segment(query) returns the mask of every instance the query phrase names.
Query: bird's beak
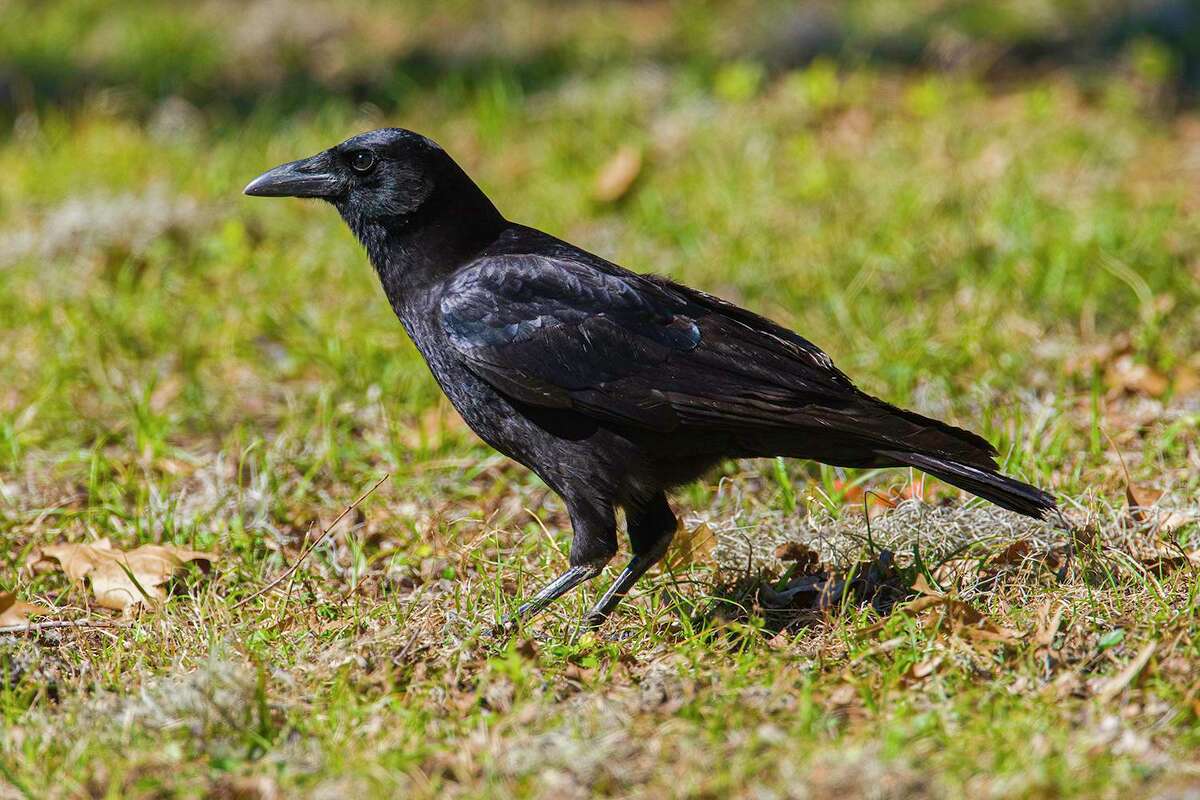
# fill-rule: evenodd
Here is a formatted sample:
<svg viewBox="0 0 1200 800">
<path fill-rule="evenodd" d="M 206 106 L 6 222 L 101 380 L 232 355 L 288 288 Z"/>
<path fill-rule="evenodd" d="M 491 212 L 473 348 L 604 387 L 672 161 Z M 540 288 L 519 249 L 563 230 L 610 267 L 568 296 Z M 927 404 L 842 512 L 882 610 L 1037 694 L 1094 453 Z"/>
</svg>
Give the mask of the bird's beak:
<svg viewBox="0 0 1200 800">
<path fill-rule="evenodd" d="M 277 197 L 281 196 L 327 198 L 333 197 L 343 192 L 346 185 L 345 180 L 333 172 L 330 156 L 325 152 L 312 157 L 283 164 L 257 177 L 245 187 L 244 194 L 251 196 L 264 196 Z"/>
</svg>

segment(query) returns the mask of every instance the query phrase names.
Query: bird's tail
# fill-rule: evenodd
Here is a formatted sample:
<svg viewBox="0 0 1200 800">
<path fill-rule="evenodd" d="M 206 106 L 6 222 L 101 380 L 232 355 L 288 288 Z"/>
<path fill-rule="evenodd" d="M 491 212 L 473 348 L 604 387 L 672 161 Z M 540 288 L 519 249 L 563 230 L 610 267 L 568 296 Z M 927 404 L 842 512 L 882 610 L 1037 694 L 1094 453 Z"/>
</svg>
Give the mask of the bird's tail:
<svg viewBox="0 0 1200 800">
<path fill-rule="evenodd" d="M 1052 516 L 1062 517 L 1053 496 L 1035 487 L 1004 475 L 994 470 L 988 470 L 932 455 L 917 452 L 879 451 L 879 455 L 913 467 L 1009 510 L 1038 519 L 1046 519 Z"/>
</svg>

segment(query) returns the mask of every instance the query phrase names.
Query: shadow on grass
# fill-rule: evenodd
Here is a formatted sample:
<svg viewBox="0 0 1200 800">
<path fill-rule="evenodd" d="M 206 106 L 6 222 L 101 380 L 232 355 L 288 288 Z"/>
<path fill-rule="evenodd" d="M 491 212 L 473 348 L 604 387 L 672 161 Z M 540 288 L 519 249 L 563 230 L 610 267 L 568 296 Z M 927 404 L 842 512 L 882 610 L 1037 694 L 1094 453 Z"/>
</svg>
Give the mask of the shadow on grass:
<svg viewBox="0 0 1200 800">
<path fill-rule="evenodd" d="M 728 59 L 759 61 L 775 72 L 802 66 L 821 56 L 848 66 L 858 63 L 970 72 L 987 81 L 1010 82 L 1053 70 L 1090 71 L 1111 69 L 1131 43 L 1153 41 L 1159 55 L 1158 78 L 1180 93 L 1180 103 L 1193 102 L 1200 85 L 1200 7 L 1186 0 L 1118 3 L 1102 13 L 1082 11 L 1055 24 L 1012 32 L 1003 13 L 986 3 L 968 2 L 925 13 L 915 7 L 892 32 L 860 28 L 850 7 L 816 6 L 748 15 L 756 21 L 731 20 L 741 27 L 738 46 L 720 51 L 704 35 L 690 40 L 676 19 L 667 26 L 674 31 L 647 45 L 630 38 L 601 60 L 588 56 L 590 35 L 586 29 L 548 35 L 543 42 L 516 53 L 499 47 L 448 54 L 434 43 L 420 43 L 403 52 L 381 52 L 370 66 L 330 77 L 322 58 L 305 53 L 264 54 L 274 65 L 270 77 L 256 79 L 221 66 L 221 43 L 195 35 L 155 46 L 111 48 L 111 52 L 65 52 L 48 44 L 0 54 L 0 119 L 26 108 L 75 108 L 100 91 L 114 94 L 135 111 L 146 115 L 168 98 L 181 98 L 207 111 L 240 119 L 253 113 L 286 116 L 302 112 L 317 112 L 333 103 L 372 104 L 389 113 L 419 94 L 434 89 L 467 93 L 500 81 L 531 94 L 613 61 L 650 61 L 669 66 L 687 66 L 703 82 Z"/>
<path fill-rule="evenodd" d="M 791 633 L 824 624 L 841 610 L 850 606 L 870 607 L 881 617 L 887 616 L 900 604 L 916 596 L 915 585 L 921 568 L 916 566 L 899 567 L 891 550 L 882 550 L 875 557 L 859 563 L 842 572 L 821 567 L 812 551 L 793 553 L 791 565 L 781 578 L 769 568 L 747 572 L 715 588 L 706 603 L 694 610 L 691 620 L 693 629 L 717 629 L 729 623 L 748 623 L 752 616 L 762 620 L 761 631 L 768 638 L 782 632 Z"/>
<path fill-rule="evenodd" d="M 572 73 L 571 58 L 563 49 L 550 47 L 517 59 L 491 55 L 455 57 L 420 48 L 389 60 L 370 75 L 360 74 L 332 84 L 313 72 L 307 64 L 290 64 L 277 79 L 266 82 L 243 82 L 228 76 L 219 79 L 196 80 L 184 72 L 164 81 L 103 61 L 87 70 L 68 61 L 33 59 L 6 63 L 0 56 L 0 109 L 44 108 L 53 107 L 72 111 L 97 92 L 113 91 L 136 113 L 147 114 L 168 98 L 181 98 L 209 113 L 238 118 L 261 114 L 286 116 L 320 110 L 333 103 L 372 104 L 387 112 L 403 106 L 410 98 L 437 86 L 468 94 L 501 81 L 530 93 L 552 86 Z"/>
<path fill-rule="evenodd" d="M 789 23 L 780 25 L 764 56 L 775 70 L 802 66 L 821 56 L 840 62 L 864 62 L 879 65 L 973 71 L 986 81 L 1005 83 L 1056 70 L 1103 71 L 1120 64 L 1119 56 L 1132 45 L 1153 41 L 1159 63 L 1141 65 L 1184 95 L 1179 99 L 1193 103 L 1200 88 L 1200 6 L 1191 0 L 1149 0 L 1111 3 L 1099 9 L 1078 8 L 1075 14 L 1063 13 L 1055 24 L 1027 27 L 1027 22 L 1012 19 L 1013 11 L 998 4 L 975 2 L 944 4 L 927 13 L 912 13 L 908 18 L 895 20 L 895 30 L 884 34 L 856 29 L 853 13 L 835 13 L 832 7 L 811 6 L 793 14 Z"/>
</svg>

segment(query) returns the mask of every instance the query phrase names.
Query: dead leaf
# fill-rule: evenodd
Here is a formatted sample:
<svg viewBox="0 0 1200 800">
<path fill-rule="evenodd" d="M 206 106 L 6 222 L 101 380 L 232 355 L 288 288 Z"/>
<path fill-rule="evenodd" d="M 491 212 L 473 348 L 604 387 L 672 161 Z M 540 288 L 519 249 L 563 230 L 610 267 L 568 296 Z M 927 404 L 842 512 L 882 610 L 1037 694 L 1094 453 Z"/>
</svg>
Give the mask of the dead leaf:
<svg viewBox="0 0 1200 800">
<path fill-rule="evenodd" d="M 690 530 L 680 521 L 666 560 L 669 570 L 679 570 L 697 563 L 714 563 L 713 553 L 716 542 L 716 535 L 706 523 L 702 523 L 695 528 Z"/>
<path fill-rule="evenodd" d="M 1188 396 L 1200 389 L 1200 370 L 1194 368 L 1190 365 L 1184 365 L 1177 369 L 1174 374 L 1174 386 L 1175 394 L 1180 397 Z"/>
<path fill-rule="evenodd" d="M 597 672 L 595 668 L 586 668 L 573 662 L 568 662 L 562 670 L 562 675 L 568 680 L 581 684 L 585 684 L 594 681 Z"/>
<path fill-rule="evenodd" d="M 952 633 L 962 639 L 990 645 L 999 644 L 1012 644 L 1023 638 L 1024 633 L 999 625 L 967 603 L 957 598 L 940 592 L 930 585 L 924 575 L 918 575 L 912 586 L 921 596 L 895 609 L 914 617 L 924 611 L 935 609 L 941 612 L 929 618 L 926 628 Z M 869 633 L 882 628 L 882 622 L 864 630 Z"/>
<path fill-rule="evenodd" d="M 1148 510 L 1152 508 L 1162 496 L 1162 491 L 1134 486 L 1131 482 L 1126 487 L 1126 499 L 1130 515 L 1136 523 L 1145 523 L 1149 521 Z"/>
<path fill-rule="evenodd" d="M 834 481 L 833 487 L 841 496 L 843 503 L 847 505 L 861 504 L 864 496 L 866 487 L 861 482 L 857 483 L 851 483 L 838 479 Z"/>
<path fill-rule="evenodd" d="M 528 660 L 535 660 L 537 656 L 537 646 L 535 641 L 531 638 L 527 637 L 523 637 L 517 645 L 517 652 L 523 657 Z"/>
<path fill-rule="evenodd" d="M 774 650 L 783 649 L 789 645 L 792 637 L 788 635 L 785 630 L 781 630 L 770 639 L 766 643 L 768 647 Z"/>
<path fill-rule="evenodd" d="M 643 157 L 640 149 L 630 145 L 626 145 L 619 148 L 615 154 L 609 159 L 597 174 L 593 194 L 594 198 L 600 203 L 614 203 L 627 194 L 639 175 L 643 165 Z"/>
<path fill-rule="evenodd" d="M 920 682 L 934 673 L 943 661 L 944 656 L 940 654 L 913 664 L 909 668 L 901 679 L 902 683 L 906 685 Z"/>
<path fill-rule="evenodd" d="M 10 592 L 0 592 L 0 627 L 5 627 L 23 625 L 28 623 L 28 615 L 43 615 L 51 613 L 50 609 L 34 604 L 30 604 L 17 600 L 16 595 Z"/>
<path fill-rule="evenodd" d="M 1131 483 L 1126 484 L 1126 499 L 1130 519 L 1138 525 L 1154 524 L 1162 533 L 1172 533 L 1196 519 L 1194 515 L 1180 510 L 1168 511 L 1156 507 L 1164 494 L 1160 490 L 1138 487 Z"/>
<path fill-rule="evenodd" d="M 174 576 L 187 561 L 215 561 L 216 554 L 163 545 L 144 545 L 128 552 L 113 549 L 107 538 L 92 544 L 62 544 L 41 548 L 39 561 L 58 560 L 63 572 L 75 582 L 89 581 L 97 602 L 102 607 L 124 611 L 136 605 L 161 602 L 166 595 L 162 585 Z M 36 572 L 40 566 L 36 561 L 33 565 Z"/>
<path fill-rule="evenodd" d="M 1127 353 L 1119 356 L 1108 364 L 1105 371 L 1105 383 L 1112 393 L 1141 394 L 1157 398 L 1165 395 L 1171 385 L 1169 379 L 1148 365 L 1135 361 L 1133 355 Z"/>
<path fill-rule="evenodd" d="M 988 567 L 995 568 L 1021 564 L 1032 551 L 1034 546 L 1028 539 L 1019 539 L 1010 544 L 1003 552 L 996 556 L 989 562 Z"/>
<path fill-rule="evenodd" d="M 1141 566 L 1152 572 L 1159 573 L 1167 573 L 1185 567 L 1195 568 L 1200 567 L 1200 549 L 1188 552 L 1181 549 L 1175 550 L 1167 550 L 1161 549 L 1153 553 L 1143 555 L 1138 560 Z"/>
<path fill-rule="evenodd" d="M 873 490 L 868 493 L 868 487 L 861 482 L 853 483 L 838 479 L 834 481 L 833 487 L 835 491 L 839 493 L 843 504 L 855 511 L 862 511 L 864 499 L 869 497 L 868 504 L 874 508 L 888 509 L 895 508 L 898 504 L 901 497 L 895 488 L 888 489 L 885 494 Z"/>
<path fill-rule="evenodd" d="M 932 586 L 929 582 L 926 576 L 922 573 L 918 573 L 912 585 L 912 589 L 920 594 L 930 597 L 939 598 L 944 598 L 944 594 Z"/>
</svg>

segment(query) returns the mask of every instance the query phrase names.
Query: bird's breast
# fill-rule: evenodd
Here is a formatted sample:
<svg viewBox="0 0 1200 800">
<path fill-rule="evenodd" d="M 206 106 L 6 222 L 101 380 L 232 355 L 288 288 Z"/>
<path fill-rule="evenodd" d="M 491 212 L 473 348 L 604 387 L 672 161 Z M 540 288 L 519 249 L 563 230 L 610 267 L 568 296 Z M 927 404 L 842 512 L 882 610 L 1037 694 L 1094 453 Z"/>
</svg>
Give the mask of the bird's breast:
<svg viewBox="0 0 1200 800">
<path fill-rule="evenodd" d="M 530 423 L 514 409 L 510 401 L 464 366 L 434 316 L 421 314 L 419 319 L 406 318 L 407 314 L 401 316 L 401 320 L 418 350 L 422 355 L 438 385 L 471 430 L 490 446 L 525 464 L 531 438 Z"/>
</svg>

